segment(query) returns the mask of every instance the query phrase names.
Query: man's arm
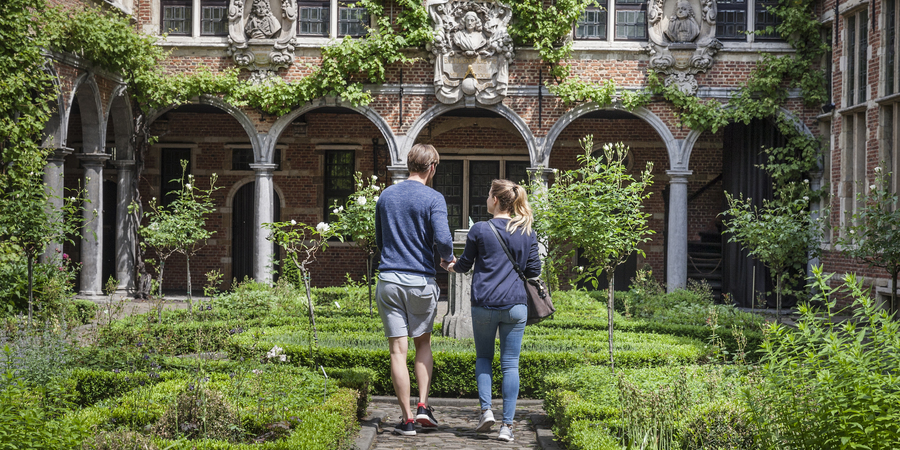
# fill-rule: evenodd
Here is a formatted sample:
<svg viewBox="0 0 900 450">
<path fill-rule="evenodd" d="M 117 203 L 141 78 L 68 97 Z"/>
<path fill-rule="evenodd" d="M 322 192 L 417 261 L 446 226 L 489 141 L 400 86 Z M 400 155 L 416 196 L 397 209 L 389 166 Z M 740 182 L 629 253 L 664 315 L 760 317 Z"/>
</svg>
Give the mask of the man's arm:
<svg viewBox="0 0 900 450">
<path fill-rule="evenodd" d="M 452 236 L 449 228 L 446 204 L 441 196 L 440 201 L 435 201 L 432 206 L 431 221 L 431 226 L 434 231 L 434 241 L 438 253 L 443 261 L 452 262 L 454 261 Z"/>
</svg>

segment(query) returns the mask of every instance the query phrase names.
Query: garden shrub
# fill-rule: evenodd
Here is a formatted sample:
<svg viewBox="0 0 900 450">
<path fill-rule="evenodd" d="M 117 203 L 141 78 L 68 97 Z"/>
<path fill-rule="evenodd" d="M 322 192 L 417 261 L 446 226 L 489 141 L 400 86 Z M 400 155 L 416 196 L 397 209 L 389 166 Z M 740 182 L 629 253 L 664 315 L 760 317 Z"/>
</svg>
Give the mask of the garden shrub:
<svg viewBox="0 0 900 450">
<path fill-rule="evenodd" d="M 220 393 L 202 387 L 196 388 L 192 387 L 178 394 L 175 401 L 162 415 L 153 428 L 153 433 L 163 438 L 170 439 L 183 437 L 189 439 L 205 438 L 228 441 L 235 441 L 240 435 L 240 422 L 234 407 L 227 402 Z"/>
<path fill-rule="evenodd" d="M 119 431 L 101 432 L 84 442 L 82 448 L 84 450 L 159 450 L 159 447 L 153 442 L 151 438 L 140 433 L 126 430 L 117 430 Z"/>
<path fill-rule="evenodd" d="M 67 321 L 76 325 L 85 325 L 91 323 L 94 319 L 99 309 L 99 305 L 91 300 L 79 299 L 72 299 L 67 305 Z"/>
<path fill-rule="evenodd" d="M 633 445 L 640 447 L 645 438 L 660 448 L 717 448 L 708 446 L 692 447 L 687 445 L 687 437 L 707 442 L 726 442 L 739 441 L 751 434 L 742 415 L 737 413 L 742 406 L 733 399 L 740 399 L 738 386 L 742 379 L 728 373 L 728 368 L 712 366 L 669 366 L 650 368 L 621 369 L 615 373 L 604 367 L 581 366 L 545 376 L 544 407 L 554 424 L 553 428 L 558 437 L 572 449 L 595 448 L 609 448 L 610 438 L 624 446 Z M 691 435 L 686 428 L 713 423 L 718 431 L 733 431 L 732 435 L 716 436 L 720 441 L 714 441 L 701 430 Z M 711 405 L 733 404 L 733 409 L 724 409 L 736 414 L 716 416 L 718 412 Z"/>
<path fill-rule="evenodd" d="M 363 367 L 352 367 L 354 368 L 332 369 L 325 369 L 329 376 L 337 381 L 338 386 L 353 389 L 359 392 L 359 398 L 357 402 L 357 418 L 361 419 L 366 416 L 368 407 L 371 397 L 370 391 L 377 377 L 377 373 L 371 369 Z"/>
<path fill-rule="evenodd" d="M 72 381 L 73 402 L 80 407 L 88 406 L 105 399 L 119 396 L 138 387 L 154 384 L 176 378 L 178 374 L 171 372 L 132 372 L 116 370 L 112 371 L 81 368 L 75 368 L 69 372 L 68 379 Z"/>
<path fill-rule="evenodd" d="M 35 329 L 29 330 L 24 328 L 9 334 L 4 330 L 0 330 L 0 362 L 0 366 L 12 371 L 17 379 L 30 385 L 44 385 L 54 378 L 60 377 L 72 358 L 69 340 L 65 332 L 48 328 Z"/>
<path fill-rule="evenodd" d="M 798 306 L 801 315 L 796 331 L 776 323 L 768 326 L 760 367 L 760 382 L 745 389 L 753 420 L 761 428 L 761 437 L 772 443 L 795 449 L 849 448 L 896 449 L 900 443 L 900 321 L 876 305 L 860 279 L 848 274 L 843 285 L 832 288 L 821 267 L 815 267 L 813 289 L 826 308 L 820 315 L 806 304 Z M 839 322 L 836 299 L 845 294 L 852 298 L 852 318 Z"/>
<path fill-rule="evenodd" d="M 756 448 L 755 437 L 758 429 L 747 419 L 747 406 L 739 401 L 728 399 L 704 404 L 692 409 L 691 414 L 680 428 L 682 447 L 687 450 L 739 450 Z"/>
<path fill-rule="evenodd" d="M 89 428 L 85 424 L 70 420 L 57 420 L 67 412 L 64 402 L 58 401 L 43 402 L 38 399 L 50 396 L 65 398 L 66 391 L 53 389 L 36 395 L 8 370 L 1 374 L 2 382 L 0 389 L 0 438 L 0 448 L 7 449 L 35 450 L 56 449 L 77 449 L 84 438 L 89 435 Z"/>
</svg>

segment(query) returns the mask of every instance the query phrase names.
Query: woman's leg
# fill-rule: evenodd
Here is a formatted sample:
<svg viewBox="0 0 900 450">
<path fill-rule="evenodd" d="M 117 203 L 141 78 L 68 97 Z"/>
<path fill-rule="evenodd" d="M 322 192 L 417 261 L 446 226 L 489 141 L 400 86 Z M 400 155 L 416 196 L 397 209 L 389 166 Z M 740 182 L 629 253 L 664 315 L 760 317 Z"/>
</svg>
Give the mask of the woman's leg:
<svg viewBox="0 0 900 450">
<path fill-rule="evenodd" d="M 503 311 L 502 319 L 499 325 L 500 343 L 500 358 L 503 377 L 502 385 L 503 407 L 503 424 L 512 424 L 515 416 L 516 403 L 519 391 L 519 359 L 524 332 L 528 314 L 527 305 L 516 305 L 508 310 Z"/>
<path fill-rule="evenodd" d="M 476 362 L 475 366 L 476 380 L 482 410 L 491 408 L 492 374 L 492 362 L 494 358 L 495 340 L 499 318 L 499 311 L 473 306 L 471 309 L 472 313 L 473 333 L 476 350 Z"/>
</svg>

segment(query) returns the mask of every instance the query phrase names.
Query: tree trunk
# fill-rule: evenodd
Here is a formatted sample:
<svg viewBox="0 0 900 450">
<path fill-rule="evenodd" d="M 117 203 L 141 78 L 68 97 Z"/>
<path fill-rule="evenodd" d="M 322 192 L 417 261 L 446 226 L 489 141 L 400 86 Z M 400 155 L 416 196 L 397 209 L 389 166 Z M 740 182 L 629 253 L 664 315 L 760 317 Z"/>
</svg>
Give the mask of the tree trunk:
<svg viewBox="0 0 900 450">
<path fill-rule="evenodd" d="M 614 277 L 613 279 L 614 270 L 607 270 L 608 290 L 608 335 L 609 347 L 610 367 L 613 372 L 615 372 L 613 350 L 614 314 Z"/>
<path fill-rule="evenodd" d="M 315 321 L 313 302 L 310 289 L 308 272 L 304 268 L 300 268 L 300 273 L 303 280 L 308 300 L 309 316 L 314 338 L 314 343 L 310 350 L 310 360 L 315 365 L 314 355 L 313 352 L 318 346 L 318 336 Z"/>
<path fill-rule="evenodd" d="M 185 252 L 186 259 L 187 271 L 187 292 L 189 303 L 189 311 L 193 312 L 192 303 L 192 288 L 190 268 L 190 256 Z"/>
<path fill-rule="evenodd" d="M 372 267 L 374 254 L 369 253 L 367 260 L 367 274 L 366 278 L 368 287 L 369 305 L 370 317 L 374 316 L 373 315 L 372 296 L 372 285 L 371 281 L 372 273 Z"/>
<path fill-rule="evenodd" d="M 157 293 L 160 298 L 163 296 L 162 293 L 163 274 L 164 270 L 165 260 L 166 259 L 160 258 L 160 265 L 159 269 L 158 280 Z"/>
<path fill-rule="evenodd" d="M 28 286 L 28 324 L 30 328 L 32 326 L 33 314 L 33 257 L 32 252 L 26 252 L 27 264 Z"/>
<path fill-rule="evenodd" d="M 782 297 L 782 293 L 783 273 L 779 272 L 776 275 L 776 323 L 781 323 L 781 313 Z"/>
</svg>

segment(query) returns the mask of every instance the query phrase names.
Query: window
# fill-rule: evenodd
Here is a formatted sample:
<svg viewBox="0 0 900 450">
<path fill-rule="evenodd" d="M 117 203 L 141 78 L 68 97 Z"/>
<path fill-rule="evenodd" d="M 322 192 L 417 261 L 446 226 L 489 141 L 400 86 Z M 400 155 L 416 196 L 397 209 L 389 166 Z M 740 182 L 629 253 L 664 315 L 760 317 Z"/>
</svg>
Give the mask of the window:
<svg viewBox="0 0 900 450">
<path fill-rule="evenodd" d="M 327 37 L 329 34 L 329 24 L 330 20 L 329 13 L 329 2 L 303 2 L 298 4 L 299 11 L 298 24 L 298 35 L 305 36 L 322 36 Z"/>
<path fill-rule="evenodd" d="M 727 1 L 719 1 L 717 4 L 716 29 L 716 35 L 719 39 L 726 40 L 747 40 L 747 4 L 746 0 L 729 0 Z"/>
<path fill-rule="evenodd" d="M 337 0 L 328 1 L 302 1 L 298 3 L 299 11 L 297 35 L 307 37 L 341 37 L 345 36 L 358 37 L 365 36 L 368 32 L 368 27 L 370 23 L 368 12 L 365 8 L 357 6 L 353 3 Z M 336 16 L 330 13 L 337 10 Z"/>
<path fill-rule="evenodd" d="M 846 24 L 846 35 L 845 42 L 847 70 L 845 74 L 846 102 L 847 107 L 865 102 L 867 98 L 866 92 L 867 84 L 868 17 L 867 10 L 862 10 L 845 18 Z"/>
<path fill-rule="evenodd" d="M 225 0 L 201 1 L 201 35 L 228 35 L 227 27 L 228 23 L 227 15 L 226 11 L 227 7 Z"/>
<path fill-rule="evenodd" d="M 769 27 L 777 27 L 781 22 L 779 17 L 770 12 L 769 7 L 778 7 L 778 1 L 767 0 L 763 1 L 757 0 L 755 7 L 755 24 L 754 28 L 756 32 L 755 39 L 762 40 L 775 40 L 780 39 L 780 35 L 776 32 L 767 33 L 765 30 Z"/>
<path fill-rule="evenodd" d="M 160 32 L 175 36 L 226 36 L 228 32 L 228 19 L 227 14 L 228 0 L 161 0 L 161 13 Z"/>
<path fill-rule="evenodd" d="M 231 170 L 240 171 L 249 171 L 253 170 L 250 166 L 255 160 L 252 148 L 236 148 L 232 150 L 232 165 Z M 281 148 L 276 148 L 273 160 L 276 165 L 275 170 L 280 170 L 281 154 Z"/>
<path fill-rule="evenodd" d="M 842 216 L 842 228 L 850 223 L 852 216 L 858 209 L 857 194 L 866 192 L 866 145 L 867 135 L 866 112 L 862 111 L 843 116 L 844 132 L 844 143 L 841 161 L 841 173 L 842 179 L 840 196 Z"/>
<path fill-rule="evenodd" d="M 575 39 L 580 40 L 586 40 L 607 39 L 607 29 L 608 19 L 607 1 L 598 2 L 599 6 L 588 6 L 575 26 Z"/>
<path fill-rule="evenodd" d="M 369 22 L 368 14 L 365 8 L 359 7 L 355 7 L 352 3 L 346 4 L 342 2 L 339 11 L 339 15 L 338 26 L 339 30 L 338 35 L 343 36 L 360 37 L 366 35 L 368 31 L 367 27 Z"/>
<path fill-rule="evenodd" d="M 163 0 L 161 4 L 161 12 L 162 16 L 161 27 L 161 32 L 173 35 L 191 35 L 192 26 L 192 9 L 191 0 Z"/>
<path fill-rule="evenodd" d="M 888 171 L 892 173 L 890 180 L 890 191 L 896 194 L 900 194 L 900 101 L 882 106 L 883 128 L 882 127 L 883 138 L 883 157 Z"/>
<path fill-rule="evenodd" d="M 344 205 L 349 197 L 354 191 L 355 153 L 353 150 L 331 150 L 325 152 L 324 195 L 324 212 L 323 217 L 326 218 L 326 222 L 332 222 L 336 220 L 333 216 L 332 210 L 336 201 L 338 205 Z"/>
<path fill-rule="evenodd" d="M 442 157 L 433 179 L 433 188 L 444 196 L 447 206 L 449 227 L 452 230 L 469 228 L 469 221 L 476 222 L 489 219 L 491 215 L 486 211 L 486 200 L 492 180 L 502 178 L 524 185 L 528 179 L 527 169 L 531 162 L 525 158 L 488 158 L 480 157 L 460 158 Z"/>
<path fill-rule="evenodd" d="M 900 63 L 898 56 L 900 53 L 900 40 L 898 40 L 898 29 L 900 29 L 900 14 L 898 14 L 898 4 L 900 0 L 885 0 L 884 6 L 885 14 L 885 28 L 883 33 L 885 45 L 885 62 L 884 66 L 885 84 L 885 95 L 895 94 L 900 92 Z"/>
<path fill-rule="evenodd" d="M 646 40 L 648 36 L 647 33 L 647 19 L 646 14 L 647 4 L 647 0 L 615 0 L 615 6 L 616 10 L 615 15 L 616 20 L 615 27 L 616 32 L 615 37 L 616 40 Z"/>
<path fill-rule="evenodd" d="M 175 194 L 169 194 L 181 190 L 181 179 L 183 174 L 181 164 L 182 159 L 188 162 L 186 169 L 185 175 L 191 173 L 191 148 L 162 148 L 160 151 L 160 171 L 161 179 L 159 203 L 162 206 L 166 206 L 175 200 Z"/>
</svg>

